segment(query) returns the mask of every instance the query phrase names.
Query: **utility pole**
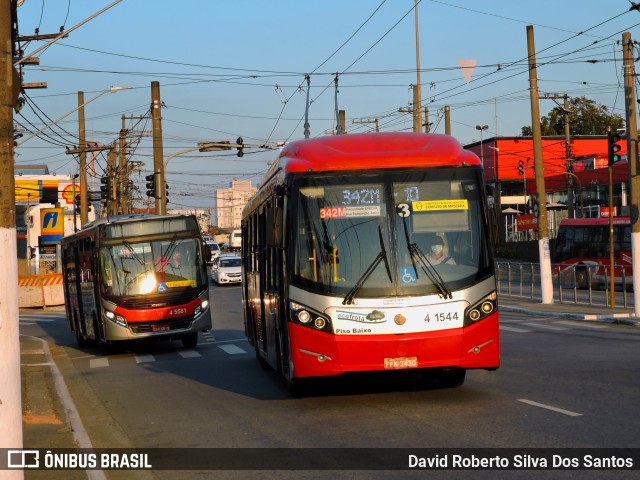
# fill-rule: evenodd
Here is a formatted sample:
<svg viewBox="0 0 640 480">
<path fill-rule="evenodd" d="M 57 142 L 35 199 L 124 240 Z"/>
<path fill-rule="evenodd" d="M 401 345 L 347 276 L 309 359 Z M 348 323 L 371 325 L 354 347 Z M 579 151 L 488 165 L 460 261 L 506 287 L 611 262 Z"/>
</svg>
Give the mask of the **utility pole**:
<svg viewBox="0 0 640 480">
<path fill-rule="evenodd" d="M 444 107 L 445 130 L 445 134 L 450 135 L 451 135 L 450 111 L 450 108 L 448 105 Z"/>
<path fill-rule="evenodd" d="M 13 110 L 19 90 L 19 78 L 16 74 L 13 64 L 13 20 L 15 12 L 15 3 L 9 0 L 0 0 L 0 241 L 0 263 L 4 272 L 0 277 L 0 370 L 2 378 L 0 382 L 0 424 L 2 431 L 0 438 L 0 450 L 8 448 L 22 448 L 23 442 L 19 331 L 18 278 L 16 216 L 14 167 Z M 19 480 L 24 478 L 23 470 L 10 470 L 3 473 L 3 478 L 10 480 Z"/>
<path fill-rule="evenodd" d="M 538 85 L 537 87 L 536 61 L 534 41 L 533 25 L 526 26 L 528 51 L 531 106 L 534 159 L 535 182 L 538 201 L 538 241 L 540 268 L 540 279 L 543 304 L 553 304 L 553 289 L 548 231 L 548 225 L 546 203 L 546 195 L 544 173 L 544 161 L 542 149 Z"/>
<path fill-rule="evenodd" d="M 116 156 L 115 141 L 111 146 L 112 148 L 108 151 L 107 158 L 107 167 L 106 171 L 107 177 L 110 179 L 108 184 L 110 188 L 107 190 L 106 204 L 105 204 L 107 215 L 113 215 L 117 213 L 117 205 L 118 201 L 116 191 L 117 180 L 119 176 L 117 173 L 116 160 Z"/>
<path fill-rule="evenodd" d="M 571 147 L 570 140 L 571 142 L 570 133 L 570 121 L 569 98 L 567 94 L 564 94 L 564 106 L 563 110 L 564 116 L 565 138 L 566 168 L 566 172 L 570 173 L 566 175 L 567 186 L 568 214 L 569 218 L 575 218 L 575 208 L 573 184 L 573 179 L 571 173 L 573 173 L 573 167 Z"/>
<path fill-rule="evenodd" d="M 415 24 L 415 32 L 416 54 L 416 65 L 417 83 L 414 87 L 413 92 L 413 114 L 414 122 L 413 131 L 418 133 L 422 131 L 421 124 L 421 89 L 420 66 L 419 34 L 418 21 L 419 20 L 418 9 L 419 0 L 414 0 Z"/>
<path fill-rule="evenodd" d="M 117 197 L 117 209 L 116 213 L 127 213 L 127 196 L 128 194 L 126 186 L 128 183 L 128 170 L 126 164 L 126 126 L 124 113 L 123 115 L 122 113 L 121 122 L 122 123 L 119 138 L 119 165 L 117 178 L 118 180 Z"/>
<path fill-rule="evenodd" d="M 159 81 L 151 81 L 151 93 L 152 101 L 151 108 L 153 131 L 153 146 L 154 172 L 156 175 L 156 189 L 155 208 L 157 214 L 166 214 L 166 208 L 165 172 L 164 165 L 162 137 L 161 112 L 160 87 Z"/>
<path fill-rule="evenodd" d="M 636 102 L 634 86 L 635 78 L 634 66 L 633 43 L 629 32 L 624 32 L 622 36 L 623 56 L 623 68 L 625 92 L 627 153 L 629 171 L 631 200 L 630 204 L 631 210 L 631 235 L 633 279 L 636 285 L 640 285 L 640 220 L 639 216 L 640 208 L 640 177 L 637 164 L 638 158 L 638 139 L 636 113 Z M 640 288 L 634 288 L 633 292 L 635 317 L 640 316 Z"/>
<path fill-rule="evenodd" d="M 569 218 L 575 218 L 575 207 L 573 189 L 573 171 L 571 147 L 570 143 L 571 139 L 570 134 L 570 113 L 572 113 L 569 107 L 569 98 L 566 93 L 562 96 L 546 95 L 542 98 L 553 100 L 561 109 L 563 113 L 564 128 L 565 134 L 565 157 L 566 161 L 565 165 L 567 194 L 567 200 L 568 214 Z M 555 101 L 558 99 L 564 99 L 563 107 Z"/>
<path fill-rule="evenodd" d="M 85 122 L 85 118 L 84 107 L 85 103 L 84 98 L 84 92 L 80 91 L 78 93 L 78 103 L 79 143 L 79 162 L 80 184 L 80 223 L 82 229 L 88 222 L 88 203 L 87 180 L 86 149 Z"/>
<path fill-rule="evenodd" d="M 339 121 L 340 129 L 339 134 L 346 134 L 346 114 L 345 110 L 339 110 Z"/>
</svg>

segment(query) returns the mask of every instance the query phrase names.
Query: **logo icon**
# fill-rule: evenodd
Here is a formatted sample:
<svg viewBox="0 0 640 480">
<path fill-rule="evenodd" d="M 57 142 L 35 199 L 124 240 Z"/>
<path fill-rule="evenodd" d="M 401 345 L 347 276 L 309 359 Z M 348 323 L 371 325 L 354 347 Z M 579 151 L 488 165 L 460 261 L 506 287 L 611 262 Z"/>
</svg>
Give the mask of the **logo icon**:
<svg viewBox="0 0 640 480">
<path fill-rule="evenodd" d="M 10 469 L 16 469 L 39 468 L 39 450 L 24 450 L 20 449 L 18 450 L 7 450 L 7 467 Z"/>
</svg>

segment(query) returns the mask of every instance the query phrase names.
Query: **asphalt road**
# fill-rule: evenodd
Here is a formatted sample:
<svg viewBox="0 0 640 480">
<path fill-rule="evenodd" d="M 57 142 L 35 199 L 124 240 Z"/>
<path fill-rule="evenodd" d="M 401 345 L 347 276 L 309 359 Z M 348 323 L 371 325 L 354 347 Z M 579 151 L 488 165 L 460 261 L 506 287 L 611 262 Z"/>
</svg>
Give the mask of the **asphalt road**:
<svg viewBox="0 0 640 480">
<path fill-rule="evenodd" d="M 470 371 L 463 387 L 447 390 L 423 383 L 420 377 L 409 372 L 396 375 L 367 375 L 319 381 L 304 398 L 292 398 L 276 373 L 262 371 L 249 344 L 245 341 L 241 309 L 241 290 L 237 286 L 212 287 L 211 296 L 215 324 L 211 334 L 200 335 L 196 349 L 182 349 L 180 342 L 134 343 L 107 357 L 92 349 L 79 350 L 64 321 L 64 312 L 21 312 L 21 334 L 47 339 L 94 447 L 181 448 L 226 448 L 231 456 L 248 448 L 272 448 L 275 456 L 292 448 L 308 448 L 309 471 L 154 471 L 150 478 L 411 478 L 555 478 L 566 479 L 635 478 L 638 472 L 567 470 L 549 472 L 523 471 L 324 471 L 325 449 L 353 449 L 432 448 L 443 449 L 510 448 L 640 448 L 639 386 L 640 330 L 632 327 L 505 312 L 501 314 L 502 367 L 496 372 Z M 117 478 L 115 472 L 106 472 L 107 478 Z"/>
</svg>

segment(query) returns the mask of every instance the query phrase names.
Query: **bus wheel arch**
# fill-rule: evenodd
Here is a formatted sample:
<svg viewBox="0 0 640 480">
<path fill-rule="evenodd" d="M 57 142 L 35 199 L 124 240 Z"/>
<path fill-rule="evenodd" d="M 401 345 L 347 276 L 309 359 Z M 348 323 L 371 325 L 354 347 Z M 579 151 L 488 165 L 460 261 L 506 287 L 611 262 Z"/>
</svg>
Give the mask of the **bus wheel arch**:
<svg viewBox="0 0 640 480">
<path fill-rule="evenodd" d="M 576 285 L 581 289 L 588 289 L 589 285 L 589 268 L 586 264 L 580 263 L 575 268 L 575 275 Z"/>
</svg>

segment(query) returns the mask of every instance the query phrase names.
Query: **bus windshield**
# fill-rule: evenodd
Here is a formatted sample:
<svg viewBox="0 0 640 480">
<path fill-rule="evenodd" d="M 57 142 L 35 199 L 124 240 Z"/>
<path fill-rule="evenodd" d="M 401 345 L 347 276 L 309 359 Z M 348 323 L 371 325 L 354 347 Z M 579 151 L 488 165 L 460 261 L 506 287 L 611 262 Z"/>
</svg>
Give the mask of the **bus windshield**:
<svg viewBox="0 0 640 480">
<path fill-rule="evenodd" d="M 358 297 L 437 294 L 447 296 L 451 290 L 464 288 L 491 274 L 491 264 L 485 228 L 480 170 L 440 167 L 396 171 L 392 173 L 307 177 L 299 180 L 293 190 L 296 203 L 292 245 L 295 250 L 293 284 L 309 290 L 330 294 L 352 296 L 355 287 Z"/>
<path fill-rule="evenodd" d="M 182 289 L 198 288 L 207 283 L 208 279 L 201 273 L 198 244 L 196 239 L 168 239 L 157 241 L 133 243 L 123 242 L 117 245 L 105 246 L 100 249 L 101 286 L 105 294 L 115 296 L 124 296 L 154 294 L 161 294 Z"/>
</svg>

